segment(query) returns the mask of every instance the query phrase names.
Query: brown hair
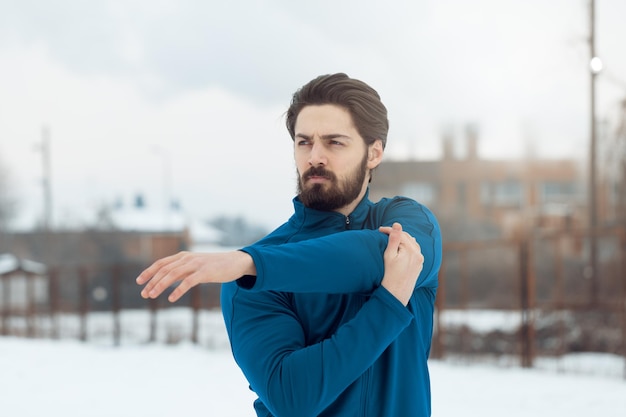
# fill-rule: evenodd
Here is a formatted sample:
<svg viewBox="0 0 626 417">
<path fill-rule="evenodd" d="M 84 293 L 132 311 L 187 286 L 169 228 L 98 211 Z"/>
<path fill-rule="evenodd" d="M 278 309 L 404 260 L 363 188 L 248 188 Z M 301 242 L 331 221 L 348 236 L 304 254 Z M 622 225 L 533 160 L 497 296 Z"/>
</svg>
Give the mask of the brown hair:
<svg viewBox="0 0 626 417">
<path fill-rule="evenodd" d="M 386 108 L 381 101 L 379 94 L 371 87 L 362 81 L 350 78 L 345 73 L 338 73 L 319 76 L 306 84 L 294 93 L 290 106 L 286 113 L 286 126 L 293 140 L 295 136 L 295 124 L 300 111 L 308 105 L 334 104 L 347 109 L 351 116 L 355 127 L 368 146 L 380 138 L 384 149 L 386 143 L 389 126 Z"/>
</svg>

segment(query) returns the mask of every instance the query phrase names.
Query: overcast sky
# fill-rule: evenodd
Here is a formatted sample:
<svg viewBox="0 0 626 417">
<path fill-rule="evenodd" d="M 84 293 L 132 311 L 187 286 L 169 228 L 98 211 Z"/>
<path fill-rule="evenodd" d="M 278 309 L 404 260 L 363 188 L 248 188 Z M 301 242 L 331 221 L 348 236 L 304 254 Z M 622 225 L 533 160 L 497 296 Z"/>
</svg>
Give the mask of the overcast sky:
<svg viewBox="0 0 626 417">
<path fill-rule="evenodd" d="M 290 139 L 284 127 L 283 114 L 295 89 L 319 74 L 343 71 L 377 88 L 389 110 L 391 126 L 386 159 L 433 159 L 439 157 L 442 132 L 450 130 L 461 140 L 464 127 L 473 123 L 479 130 L 482 157 L 517 157 L 531 140 L 540 156 L 553 157 L 583 157 L 589 146 L 588 0 L 345 0 L 291 1 L 123 0 L 87 1 L 0 0 L 0 164 L 6 169 L 20 206 L 20 223 L 42 216 L 42 158 L 37 149 L 45 125 L 50 129 L 54 219 L 57 224 L 81 224 L 86 213 L 120 199 L 128 205 L 135 193 L 144 193 L 148 205 L 161 205 L 167 195 L 177 199 L 190 216 L 207 219 L 220 214 L 239 215 L 273 228 L 289 217 L 296 184 Z M 597 0 L 597 50 L 606 67 L 598 79 L 598 117 L 613 119 L 626 92 L 626 2 L 622 0 Z"/>
</svg>

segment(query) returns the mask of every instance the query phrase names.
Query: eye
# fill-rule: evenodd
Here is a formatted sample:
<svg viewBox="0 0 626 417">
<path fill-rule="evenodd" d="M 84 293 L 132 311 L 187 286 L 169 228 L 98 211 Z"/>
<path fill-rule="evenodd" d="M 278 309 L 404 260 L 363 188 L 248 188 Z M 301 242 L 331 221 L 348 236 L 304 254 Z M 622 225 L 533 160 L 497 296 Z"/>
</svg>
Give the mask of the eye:
<svg viewBox="0 0 626 417">
<path fill-rule="evenodd" d="M 306 139 L 301 139 L 297 141 L 297 145 L 300 146 L 305 146 L 310 144 L 310 141 Z"/>
</svg>

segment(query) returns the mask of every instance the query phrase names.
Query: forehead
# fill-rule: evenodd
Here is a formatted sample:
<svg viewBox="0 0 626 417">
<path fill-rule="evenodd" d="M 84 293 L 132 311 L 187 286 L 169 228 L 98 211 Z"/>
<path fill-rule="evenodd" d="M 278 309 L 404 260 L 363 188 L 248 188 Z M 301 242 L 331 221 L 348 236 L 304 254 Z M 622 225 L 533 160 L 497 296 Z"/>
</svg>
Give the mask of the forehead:
<svg viewBox="0 0 626 417">
<path fill-rule="evenodd" d="M 352 136 L 356 130 L 351 115 L 348 110 L 341 106 L 330 104 L 324 104 L 322 105 L 310 105 L 303 107 L 297 117 L 294 128 L 296 134 L 311 134 L 316 132 L 321 134 L 338 133 L 343 133 L 347 134 L 350 132 Z"/>
</svg>

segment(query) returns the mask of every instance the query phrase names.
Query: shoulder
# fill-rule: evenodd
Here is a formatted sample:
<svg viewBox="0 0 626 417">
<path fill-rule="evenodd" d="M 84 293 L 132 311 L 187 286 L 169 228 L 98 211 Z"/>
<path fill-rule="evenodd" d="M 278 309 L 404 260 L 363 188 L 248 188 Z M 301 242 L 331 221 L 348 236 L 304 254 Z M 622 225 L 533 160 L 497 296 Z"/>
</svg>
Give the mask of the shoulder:
<svg viewBox="0 0 626 417">
<path fill-rule="evenodd" d="M 377 203 L 372 203 L 373 209 L 376 212 L 386 212 L 391 210 L 402 211 L 407 211 L 415 213 L 421 213 L 430 216 L 434 216 L 431 210 L 423 204 L 416 201 L 416 200 L 403 196 L 395 196 L 390 198 L 381 198 Z"/>
<path fill-rule="evenodd" d="M 424 232 L 429 233 L 440 234 L 440 229 L 439 224 L 435 215 L 427 206 L 412 199 L 404 196 L 395 196 L 390 198 L 383 198 L 376 203 L 373 203 L 372 213 L 379 225 L 390 225 L 394 222 L 397 221 L 407 227 L 411 225 L 420 229 Z"/>
</svg>

